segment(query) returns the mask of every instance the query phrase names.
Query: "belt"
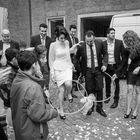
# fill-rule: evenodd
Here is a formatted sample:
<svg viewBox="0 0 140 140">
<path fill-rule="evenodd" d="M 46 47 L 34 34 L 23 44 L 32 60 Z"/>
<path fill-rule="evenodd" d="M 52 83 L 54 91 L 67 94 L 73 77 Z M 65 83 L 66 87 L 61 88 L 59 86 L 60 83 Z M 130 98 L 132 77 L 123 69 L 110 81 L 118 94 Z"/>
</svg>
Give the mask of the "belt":
<svg viewBox="0 0 140 140">
<path fill-rule="evenodd" d="M 93 70 L 91 68 L 88 67 L 85 69 L 89 70 Z M 100 67 L 95 67 L 95 70 L 98 70 L 99 68 Z"/>
<path fill-rule="evenodd" d="M 108 64 L 108 66 L 112 66 L 110 67 L 116 66 L 116 64 Z"/>
</svg>

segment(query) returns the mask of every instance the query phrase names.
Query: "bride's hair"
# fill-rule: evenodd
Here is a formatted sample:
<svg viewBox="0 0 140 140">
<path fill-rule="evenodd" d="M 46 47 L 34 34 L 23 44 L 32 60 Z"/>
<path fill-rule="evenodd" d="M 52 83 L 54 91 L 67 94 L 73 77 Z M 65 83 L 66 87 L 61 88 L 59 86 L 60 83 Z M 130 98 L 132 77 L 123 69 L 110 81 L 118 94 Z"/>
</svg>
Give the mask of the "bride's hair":
<svg viewBox="0 0 140 140">
<path fill-rule="evenodd" d="M 65 27 L 58 25 L 60 26 L 56 26 L 55 33 L 56 37 L 59 37 L 62 33 L 65 37 L 66 39 L 68 35 L 67 29 L 66 31 Z"/>
</svg>

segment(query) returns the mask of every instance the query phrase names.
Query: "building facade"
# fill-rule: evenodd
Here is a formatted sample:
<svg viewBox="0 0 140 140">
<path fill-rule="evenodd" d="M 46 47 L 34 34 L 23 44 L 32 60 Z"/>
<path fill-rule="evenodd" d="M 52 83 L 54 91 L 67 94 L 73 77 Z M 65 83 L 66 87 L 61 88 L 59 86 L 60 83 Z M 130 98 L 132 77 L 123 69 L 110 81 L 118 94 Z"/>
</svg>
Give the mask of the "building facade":
<svg viewBox="0 0 140 140">
<path fill-rule="evenodd" d="M 135 11 L 139 11 L 140 9 L 140 1 L 138 0 L 32 0 L 32 26 L 33 34 L 37 32 L 40 21 L 45 22 L 49 25 L 48 34 L 51 36 L 53 36 L 54 27 L 59 24 L 63 24 L 68 30 L 70 24 L 76 24 L 78 28 L 78 38 L 82 40 L 85 32 L 89 29 L 92 29 L 98 37 L 107 35 L 106 34 L 106 29 L 109 27 L 112 16 L 117 14 L 130 12 Z"/>
<path fill-rule="evenodd" d="M 28 0 L 0 0 L 0 7 L 5 8 L 7 9 L 8 15 L 8 27 L 11 33 L 13 39 L 17 41 L 23 40 L 27 42 L 28 44 L 30 41 L 30 36 L 31 32 L 30 23 L 30 11 L 29 13 L 30 8 L 30 4 Z"/>
<path fill-rule="evenodd" d="M 98 36 L 105 36 L 106 33 L 106 29 L 109 27 L 112 16 L 117 14 L 130 12 L 133 11 L 139 11 L 140 9 L 140 0 L 1 0 L 0 3 L 0 7 L 6 7 L 8 10 L 8 26 L 15 40 L 26 40 L 29 44 L 30 40 L 30 35 L 38 34 L 39 30 L 38 29 L 39 24 L 44 22 L 48 24 L 48 33 L 51 37 L 54 33 L 54 29 L 56 25 L 64 25 L 68 30 L 70 24 L 76 24 L 78 28 L 78 39 L 83 40 L 84 33 L 89 29 L 95 30 L 94 31 L 97 37 Z"/>
</svg>

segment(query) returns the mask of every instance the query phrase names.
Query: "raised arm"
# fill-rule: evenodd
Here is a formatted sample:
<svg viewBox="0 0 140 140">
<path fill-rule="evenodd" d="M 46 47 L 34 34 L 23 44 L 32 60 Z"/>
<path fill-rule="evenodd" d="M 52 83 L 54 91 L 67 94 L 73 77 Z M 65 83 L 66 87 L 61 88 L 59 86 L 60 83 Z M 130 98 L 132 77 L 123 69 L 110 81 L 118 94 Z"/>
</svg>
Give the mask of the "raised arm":
<svg viewBox="0 0 140 140">
<path fill-rule="evenodd" d="M 67 50 L 67 59 L 70 64 L 73 65 L 71 59 L 70 55 L 71 51 L 70 49 L 71 49 L 69 46 L 69 42 L 67 40 L 65 43 Z"/>
<path fill-rule="evenodd" d="M 75 44 L 69 49 L 71 54 L 76 54 L 77 50 L 77 46 L 80 44 L 77 44 L 79 43 Z"/>
</svg>

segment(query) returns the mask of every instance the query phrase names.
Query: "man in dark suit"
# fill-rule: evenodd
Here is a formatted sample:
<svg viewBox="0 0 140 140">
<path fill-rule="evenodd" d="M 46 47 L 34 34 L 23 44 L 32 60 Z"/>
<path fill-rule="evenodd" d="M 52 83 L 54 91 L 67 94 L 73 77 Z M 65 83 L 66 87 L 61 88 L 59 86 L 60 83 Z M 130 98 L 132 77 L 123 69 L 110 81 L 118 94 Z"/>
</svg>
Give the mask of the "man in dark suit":
<svg viewBox="0 0 140 140">
<path fill-rule="evenodd" d="M 5 55 L 5 50 L 9 48 L 13 48 L 19 50 L 19 45 L 16 41 L 12 40 L 11 39 L 11 35 L 9 30 L 7 29 L 3 29 L 2 32 L 2 40 L 0 40 L 0 66 L 4 66 L 8 63 L 7 62 Z"/>
<path fill-rule="evenodd" d="M 101 40 L 97 40 L 95 39 L 95 35 L 93 31 L 87 31 L 85 37 L 85 43 L 81 44 L 80 48 L 79 46 L 78 48 L 76 56 L 77 60 L 79 60 L 81 65 L 81 68 L 83 76 L 85 76 L 85 86 L 88 94 L 95 94 L 97 101 L 103 100 L 103 76 L 102 72 L 106 71 L 108 59 L 107 54 L 107 50 L 106 46 L 103 46 L 103 42 Z M 103 107 L 102 102 L 98 102 L 96 107 L 96 111 L 101 115 L 105 117 L 108 117 L 102 108 Z M 93 112 L 94 106 L 88 111 L 87 115 L 89 115 Z"/>
<path fill-rule="evenodd" d="M 43 24 L 40 24 L 39 28 L 40 34 L 36 35 L 31 37 L 31 41 L 30 46 L 32 47 L 36 47 L 41 44 L 45 46 L 47 53 L 46 52 L 47 63 L 44 69 L 44 71 L 43 75 L 45 79 L 46 80 L 50 80 L 48 79 L 49 73 L 49 62 L 48 64 L 49 60 L 49 52 L 50 44 L 52 43 L 52 39 L 48 36 L 47 35 L 47 25 L 45 23 L 41 23 Z M 48 88 L 48 85 L 45 86 Z"/>
<path fill-rule="evenodd" d="M 77 29 L 76 25 L 72 24 L 71 24 L 69 28 L 69 33 L 67 39 L 69 42 L 70 49 L 73 45 L 74 45 L 78 43 L 78 38 L 76 37 Z M 79 64 L 78 66 L 77 59 L 75 57 L 76 51 L 72 54 L 71 55 L 71 59 L 73 64 L 75 68 L 75 71 L 73 73 L 73 79 L 76 80 L 77 80 L 80 75 Z M 74 82 L 73 84 L 73 90 L 78 90 L 77 87 L 77 86 Z M 71 95 L 76 98 L 77 96 L 73 94 Z"/>
<path fill-rule="evenodd" d="M 70 25 L 69 30 L 69 34 L 67 39 L 69 42 L 70 49 L 75 43 L 76 45 L 78 42 L 78 38 L 76 37 L 77 29 L 76 25 L 72 25 L 74 24 Z"/>
<path fill-rule="evenodd" d="M 119 78 L 122 77 L 125 71 L 126 70 L 122 70 L 126 68 L 124 66 L 123 68 L 123 63 L 122 63 L 125 56 L 124 55 L 124 49 L 123 42 L 121 40 L 115 39 L 115 29 L 113 28 L 108 28 L 107 33 L 107 39 L 108 40 L 104 41 L 104 46 L 108 47 L 107 48 L 108 54 L 108 63 L 107 70 L 106 72 L 112 76 L 112 77 L 115 81 L 116 86 L 114 96 L 114 101 L 112 105 L 109 107 L 114 108 L 116 108 L 118 106 L 119 98 L 120 87 L 119 84 Z M 105 76 L 106 92 L 106 98 L 109 98 L 111 93 L 111 81 L 110 76 L 109 78 L 106 74 Z M 108 103 L 110 100 L 111 99 L 107 100 L 106 99 L 105 103 Z"/>
<path fill-rule="evenodd" d="M 47 63 L 48 61 L 48 57 L 50 44 L 52 43 L 52 39 L 48 36 L 47 35 L 47 25 L 45 23 L 41 23 L 43 24 L 40 24 L 39 28 L 40 34 L 36 35 L 31 37 L 31 41 L 30 46 L 33 47 L 38 47 L 36 46 L 41 44 L 44 45 L 47 51 Z"/>
</svg>

